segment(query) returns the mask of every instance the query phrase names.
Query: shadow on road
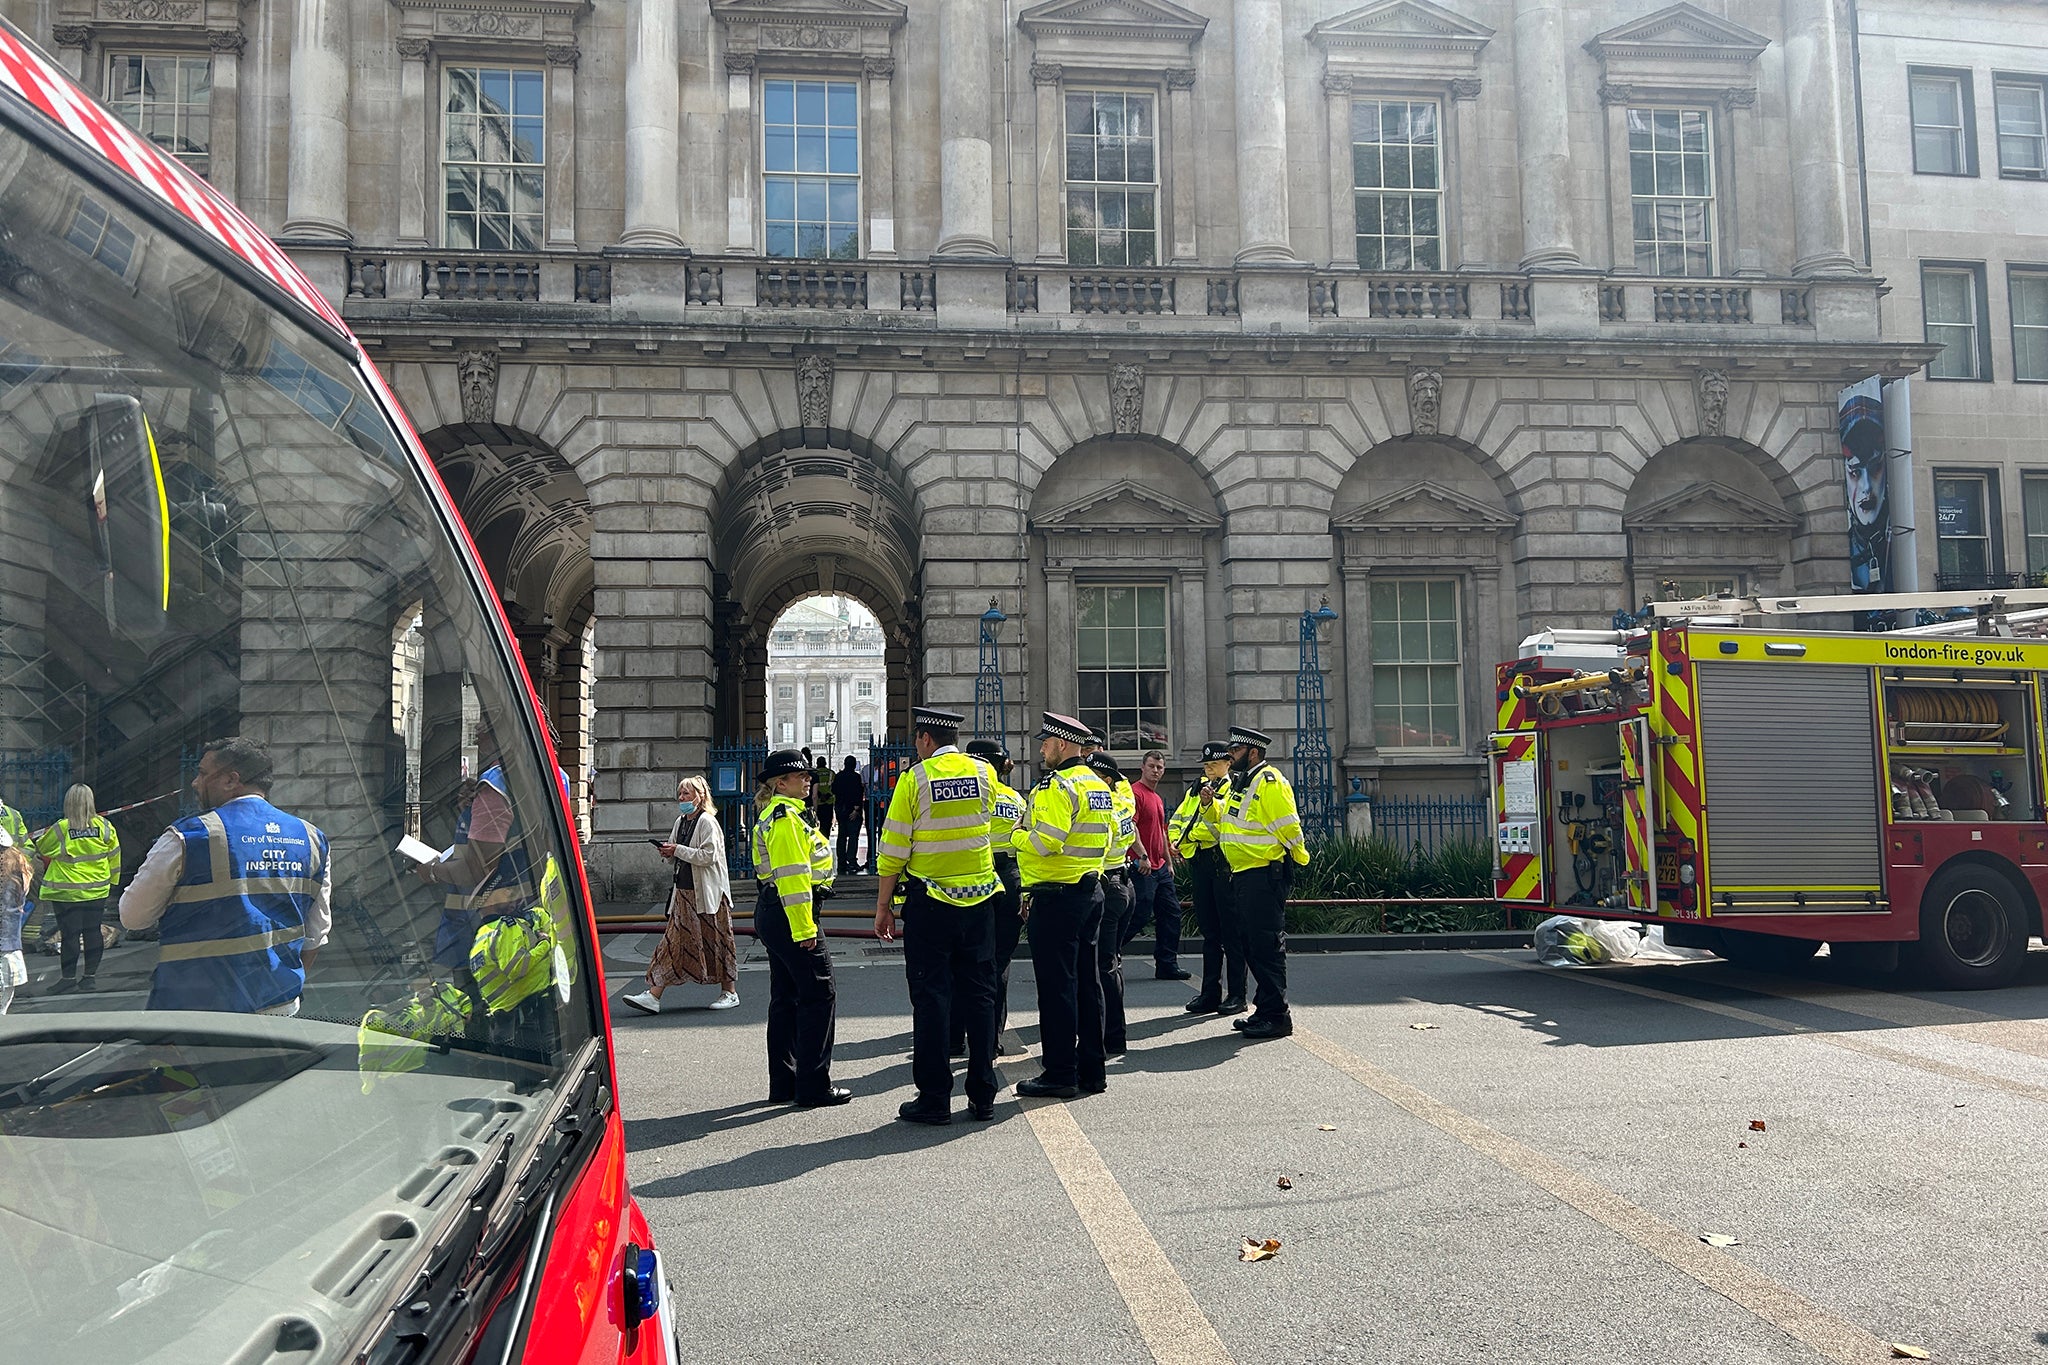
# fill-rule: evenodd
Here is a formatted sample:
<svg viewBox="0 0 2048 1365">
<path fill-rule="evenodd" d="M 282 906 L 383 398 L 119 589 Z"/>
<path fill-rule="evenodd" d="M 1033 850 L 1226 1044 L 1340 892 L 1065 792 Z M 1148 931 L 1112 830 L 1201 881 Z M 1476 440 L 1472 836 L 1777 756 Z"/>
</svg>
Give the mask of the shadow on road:
<svg viewBox="0 0 2048 1365">
<path fill-rule="evenodd" d="M 633 1189 L 639 1198 L 669 1198 L 712 1192 L 754 1189 L 794 1179 L 841 1163 L 870 1161 L 928 1148 L 996 1126 L 1018 1114 L 1014 1105 L 998 1104 L 996 1119 L 988 1123 L 968 1121 L 957 1113 L 953 1124 L 943 1127 L 914 1126 L 891 1118 L 872 1129 L 839 1135 L 820 1141 L 760 1147 L 722 1162 L 641 1183 Z M 854 1103 L 873 1103 L 873 1091 L 863 1086 L 863 1096 Z M 628 1146 L 634 1143 L 629 1123 Z M 777 1106 L 777 1112 L 790 1112 L 783 1106 Z"/>
</svg>

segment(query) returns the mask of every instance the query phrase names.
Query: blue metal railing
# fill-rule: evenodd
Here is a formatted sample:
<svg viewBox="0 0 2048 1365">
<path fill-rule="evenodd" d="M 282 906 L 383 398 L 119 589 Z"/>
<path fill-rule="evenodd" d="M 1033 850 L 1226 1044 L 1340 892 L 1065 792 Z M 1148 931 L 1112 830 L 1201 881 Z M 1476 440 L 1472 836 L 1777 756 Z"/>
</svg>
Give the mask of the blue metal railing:
<svg viewBox="0 0 2048 1365">
<path fill-rule="evenodd" d="M 757 774 L 769 751 L 765 741 L 727 741 L 710 746 L 708 777 L 725 837 L 729 876 L 735 879 L 752 878 L 751 832 L 756 806 Z"/>
<path fill-rule="evenodd" d="M 897 779 L 917 759 L 913 745 L 907 742 L 878 739 L 870 742 L 870 767 L 867 792 L 868 845 L 868 869 L 872 871 L 878 851 L 881 828 Z"/>
<path fill-rule="evenodd" d="M 1486 842 L 1489 838 L 1489 801 L 1480 797 L 1381 797 L 1372 802 L 1373 833 L 1404 850 L 1419 847 L 1430 853 L 1444 843 L 1458 841 Z"/>
</svg>

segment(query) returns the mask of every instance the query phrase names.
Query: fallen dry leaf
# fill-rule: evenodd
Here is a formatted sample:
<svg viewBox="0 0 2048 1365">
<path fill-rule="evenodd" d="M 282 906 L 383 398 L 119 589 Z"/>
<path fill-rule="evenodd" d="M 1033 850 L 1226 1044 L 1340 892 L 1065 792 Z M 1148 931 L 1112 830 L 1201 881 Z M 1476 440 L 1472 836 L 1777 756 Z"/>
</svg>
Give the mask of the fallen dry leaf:
<svg viewBox="0 0 2048 1365">
<path fill-rule="evenodd" d="M 1749 1130 L 1757 1132 L 1767 1131 L 1766 1124 L 1764 1120 L 1751 1120 L 1749 1123 Z"/>
<path fill-rule="evenodd" d="M 1283 1191 L 1293 1189 L 1293 1181 L 1288 1177 L 1281 1175 L 1277 1181 L 1277 1187 Z"/>
<path fill-rule="evenodd" d="M 1928 1351 L 1920 1347 L 1902 1343 L 1893 1342 L 1887 1343 L 1894 1357 L 1921 1360 L 1928 1360 L 1932 1357 Z"/>
<path fill-rule="evenodd" d="M 1240 1249 L 1240 1260 L 1247 1263 L 1270 1259 L 1276 1256 L 1281 1247 L 1280 1239 L 1261 1239 L 1246 1237 Z"/>
<path fill-rule="evenodd" d="M 1419 1022 L 1409 1024 L 1410 1030 L 1420 1031 L 1433 1030 L 1439 1027 L 1436 1023 Z"/>
<path fill-rule="evenodd" d="M 1709 1232 L 1701 1234 L 1699 1240 L 1711 1246 L 1723 1248 L 1741 1245 L 1739 1239 L 1727 1234 Z"/>
<path fill-rule="evenodd" d="M 1334 1125 L 1324 1124 L 1319 1126 L 1319 1130 L 1327 1132 L 1336 1130 Z"/>
<path fill-rule="evenodd" d="M 1738 1148 L 1746 1149 L 1748 1145 L 1745 1141 L 1738 1141 Z"/>
</svg>

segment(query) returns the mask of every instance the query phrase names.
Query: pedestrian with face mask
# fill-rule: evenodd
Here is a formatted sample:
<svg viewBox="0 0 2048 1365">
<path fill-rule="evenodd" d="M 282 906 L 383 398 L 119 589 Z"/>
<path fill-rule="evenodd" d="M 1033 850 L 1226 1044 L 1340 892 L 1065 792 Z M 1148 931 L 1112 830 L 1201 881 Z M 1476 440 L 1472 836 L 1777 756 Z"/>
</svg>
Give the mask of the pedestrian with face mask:
<svg viewBox="0 0 2048 1365">
<path fill-rule="evenodd" d="M 663 936 L 648 965 L 643 992 L 622 995 L 622 1003 L 643 1013 L 661 1013 L 665 990 L 683 982 L 720 986 L 722 994 L 707 1007 L 718 1011 L 738 1006 L 737 964 L 724 836 L 706 780 L 694 774 L 678 782 L 678 814 L 667 840 L 656 847 L 672 864 L 673 886 Z"/>
</svg>

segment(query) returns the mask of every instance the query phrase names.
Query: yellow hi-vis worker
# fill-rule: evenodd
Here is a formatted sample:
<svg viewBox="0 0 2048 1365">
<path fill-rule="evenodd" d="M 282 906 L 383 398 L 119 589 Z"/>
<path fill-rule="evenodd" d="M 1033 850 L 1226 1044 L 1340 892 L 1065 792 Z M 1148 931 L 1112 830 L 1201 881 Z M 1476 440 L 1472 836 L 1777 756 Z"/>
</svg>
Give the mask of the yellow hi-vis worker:
<svg viewBox="0 0 2048 1365">
<path fill-rule="evenodd" d="M 1183 1007 L 1191 1013 L 1241 1014 L 1246 1007 L 1246 960 L 1236 919 L 1229 906 L 1229 868 L 1219 847 L 1223 804 L 1215 798 L 1227 787 L 1230 759 L 1227 744 L 1212 740 L 1203 746 L 1203 782 L 1190 787 L 1168 824 L 1168 834 L 1175 848 L 1190 867 L 1194 907 L 1203 940 L 1203 971 L 1200 991 Z"/>
<path fill-rule="evenodd" d="M 1111 754 L 1098 748 L 1087 756 L 1088 765 L 1110 789 L 1112 802 L 1112 826 L 1099 882 L 1102 913 L 1096 960 L 1103 998 L 1103 1032 L 1106 1051 L 1113 1056 L 1127 1051 L 1127 1025 L 1124 1001 L 1124 976 L 1121 950 L 1134 909 L 1134 891 L 1129 873 L 1128 852 L 1136 846 L 1136 795 Z M 1090 740 L 1093 746 L 1101 746 L 1104 737 L 1099 732 Z"/>
<path fill-rule="evenodd" d="M 758 777 L 767 794 L 749 838 L 759 892 L 754 917 L 755 935 L 771 960 L 767 1034 L 769 1100 L 810 1108 L 848 1103 L 851 1091 L 831 1084 L 830 1063 L 836 1020 L 836 993 L 830 957 L 817 924 L 816 891 L 829 888 L 835 865 L 829 842 L 803 817 L 812 772 L 799 749 L 782 747 L 767 755 Z"/>
<path fill-rule="evenodd" d="M 1026 803 L 1026 819 L 1010 837 L 1027 893 L 1044 884 L 1076 884 L 1085 874 L 1100 873 L 1114 829 L 1114 799 L 1111 791 L 1077 754 L 1074 760 L 1048 773 L 1031 792 Z"/>
<path fill-rule="evenodd" d="M 1247 1038 L 1285 1037 L 1293 1031 L 1286 995 L 1285 904 L 1293 867 L 1310 861 L 1292 788 L 1265 760 L 1271 738 L 1249 727 L 1232 726 L 1229 735 L 1231 778 L 1222 812 L 1220 846 L 1230 869 L 1230 904 L 1256 986 L 1253 1014 L 1233 1023 Z"/>
<path fill-rule="evenodd" d="M 30 845 L 26 821 L 19 811 L 7 805 L 4 800 L 0 800 L 0 830 L 8 834 L 14 847 L 22 849 L 25 853 L 29 851 Z"/>
<path fill-rule="evenodd" d="M 60 947 L 60 980 L 52 989 L 53 994 L 96 988 L 96 976 L 105 946 L 100 924 L 121 866 L 120 844 L 112 822 L 97 813 L 93 790 L 85 784 L 73 784 L 64 795 L 64 818 L 41 832 L 32 849 L 45 863 L 38 898 L 54 911 Z M 84 972 L 78 974 L 81 952 Z"/>
<path fill-rule="evenodd" d="M 905 959 L 913 1018 L 912 1076 L 918 1095 L 899 1107 L 899 1119 L 938 1126 L 950 1123 L 953 1079 L 949 1047 L 956 1010 L 969 1054 L 965 1085 L 971 1118 L 993 1119 L 997 1080 L 994 1068 L 996 971 L 994 912 L 1002 886 L 995 869 L 989 834 L 995 803 L 996 774 L 984 761 L 960 752 L 955 744 L 963 715 L 920 705 L 912 713 L 913 744 L 919 760 L 896 782 L 880 834 L 875 929 L 881 939 L 894 937 L 895 916 L 890 899 L 900 877 L 907 881 Z"/>
</svg>

